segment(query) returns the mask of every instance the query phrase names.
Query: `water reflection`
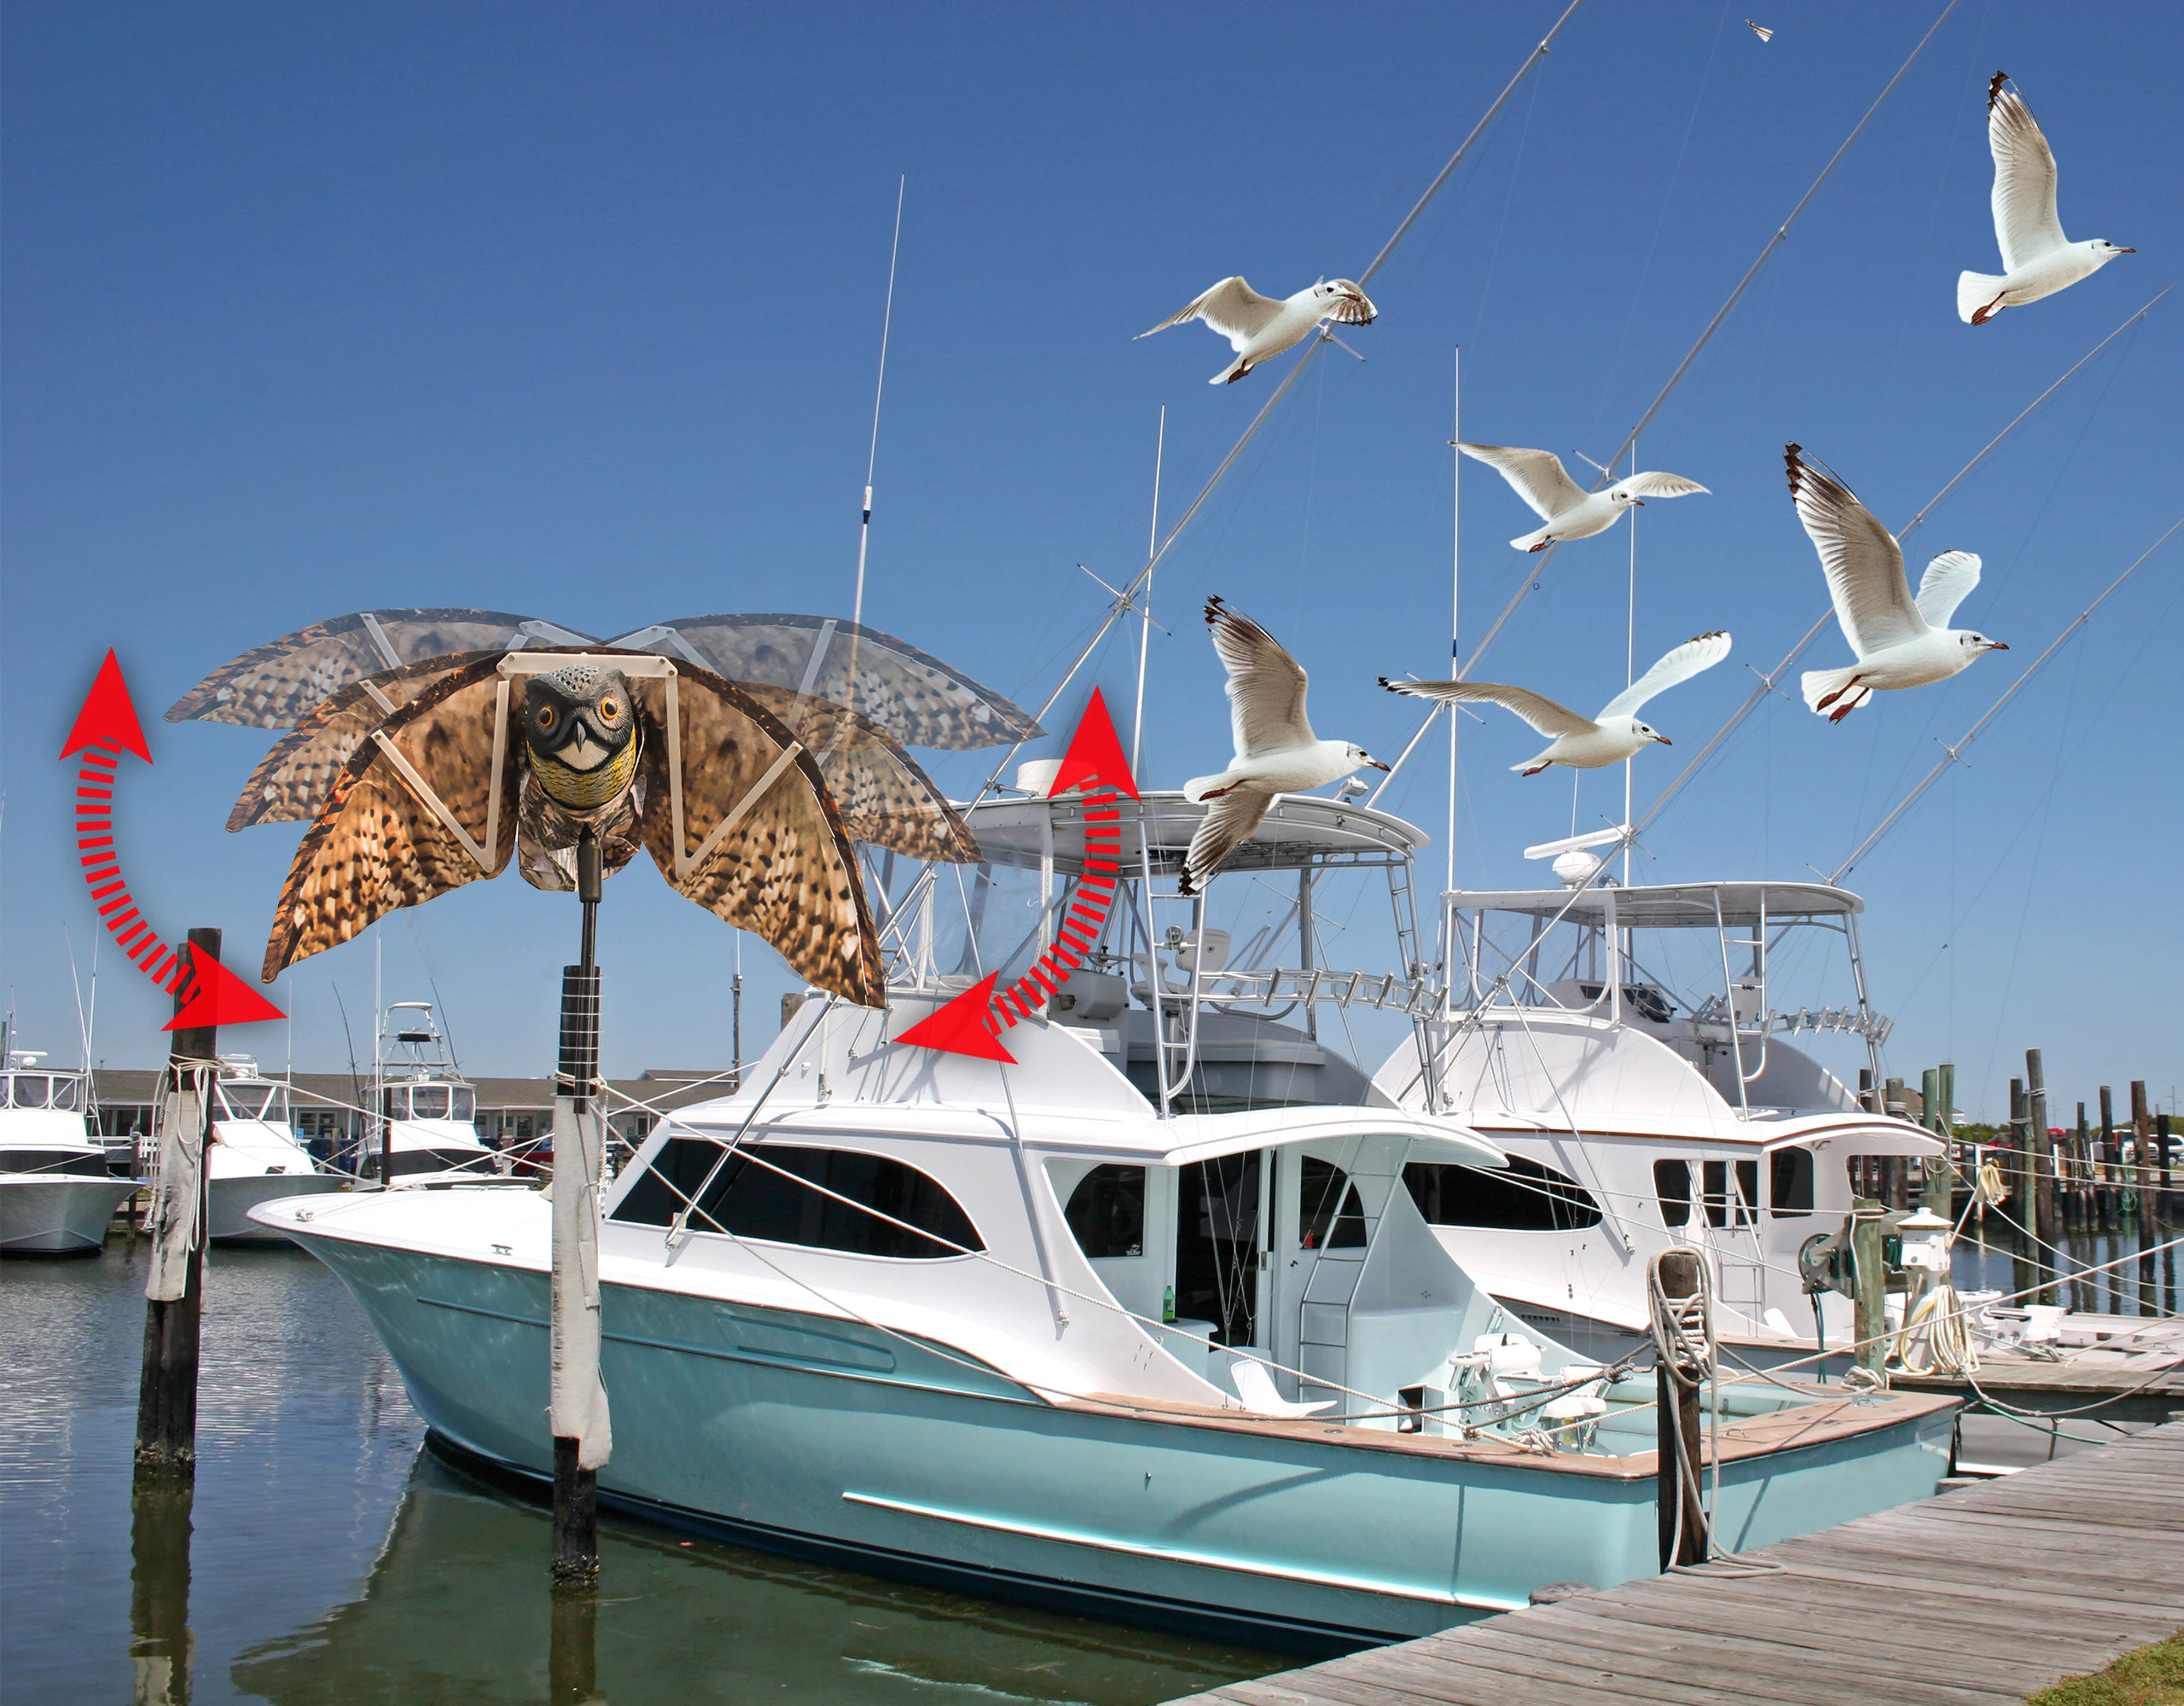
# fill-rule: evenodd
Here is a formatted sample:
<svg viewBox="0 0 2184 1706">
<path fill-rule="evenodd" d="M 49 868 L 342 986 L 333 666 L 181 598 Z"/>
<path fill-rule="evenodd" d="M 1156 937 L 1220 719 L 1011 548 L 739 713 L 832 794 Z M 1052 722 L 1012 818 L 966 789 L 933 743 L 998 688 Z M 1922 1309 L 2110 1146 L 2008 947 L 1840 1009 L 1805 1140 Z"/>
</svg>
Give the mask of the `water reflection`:
<svg viewBox="0 0 2184 1706">
<path fill-rule="evenodd" d="M 515 1500 L 427 1454 L 420 1457 L 389 1535 L 360 1596 L 235 1661 L 236 1692 L 288 1706 L 412 1702 L 424 1697 L 507 1703 L 746 1699 L 841 1702 L 945 1699 L 950 1692 L 981 1701 L 1125 1703 L 1161 1700 L 1281 1667 L 1281 1658 L 996 1604 L 610 1521 L 601 1524 L 599 1593 L 558 1595 L 547 1586 L 548 1512 Z"/>
<path fill-rule="evenodd" d="M 188 1706 L 194 1655 L 189 1615 L 193 1480 L 185 1475 L 139 1471 L 134 1477 L 131 1496 L 131 1657 L 135 1706 Z"/>
<path fill-rule="evenodd" d="M 321 1265 L 296 1250 L 216 1250 L 208 1265 L 195 1502 L 133 1483 L 132 1446 L 144 1311 L 142 1256 L 117 1240 L 97 1262 L 0 1265 L 0 1667 L 10 1700 L 273 1701 L 283 1706 L 590 1702 L 630 1706 L 755 1697 L 784 1703 L 1074 1702 L 1140 1706 L 1287 1667 L 1290 1658 L 974 1599 L 749 1552 L 626 1522 L 601 1524 L 602 1587 L 595 1601 L 557 1604 L 547 1582 L 548 1515 L 429 1456 L 396 1372 L 344 1289 Z"/>
</svg>

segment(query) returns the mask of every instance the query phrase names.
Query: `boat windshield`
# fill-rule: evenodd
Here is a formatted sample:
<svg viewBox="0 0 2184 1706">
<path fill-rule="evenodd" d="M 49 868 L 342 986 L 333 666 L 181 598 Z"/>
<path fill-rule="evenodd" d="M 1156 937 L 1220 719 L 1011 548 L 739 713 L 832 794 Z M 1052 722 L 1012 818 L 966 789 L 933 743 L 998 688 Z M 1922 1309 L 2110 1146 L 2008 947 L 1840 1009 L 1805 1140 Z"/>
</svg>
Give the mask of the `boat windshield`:
<svg viewBox="0 0 2184 1706">
<path fill-rule="evenodd" d="M 247 1081 L 222 1082 L 218 1092 L 224 1111 L 223 1117 L 236 1120 L 249 1120 L 283 1125 L 290 1119 L 287 1087 L 276 1083 Z"/>
<path fill-rule="evenodd" d="M 81 1080 L 67 1074 L 19 1073 L 8 1074 L 0 1082 L 0 1105 L 21 1109 L 51 1109 L 76 1111 L 81 1107 Z"/>
</svg>

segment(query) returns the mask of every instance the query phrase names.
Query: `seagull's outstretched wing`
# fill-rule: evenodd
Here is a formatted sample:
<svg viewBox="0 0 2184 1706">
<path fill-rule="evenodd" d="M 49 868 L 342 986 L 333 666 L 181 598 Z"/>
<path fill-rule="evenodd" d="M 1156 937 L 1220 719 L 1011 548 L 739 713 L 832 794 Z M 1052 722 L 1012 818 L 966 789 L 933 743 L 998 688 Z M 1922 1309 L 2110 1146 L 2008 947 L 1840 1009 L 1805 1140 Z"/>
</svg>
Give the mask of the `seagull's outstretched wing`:
<svg viewBox="0 0 2184 1706">
<path fill-rule="evenodd" d="M 1928 625 L 1911 598 L 1897 543 L 1848 489 L 1829 475 L 1803 462 L 1799 445 L 1786 446 L 1786 463 L 1791 490 L 1800 519 L 1816 549 L 1827 581 L 1835 612 L 1846 639 L 1860 659 L 1926 632 Z"/>
<path fill-rule="evenodd" d="M 1596 733 L 1599 724 L 1535 692 L 1511 685 L 1475 682 L 1399 681 L 1380 677 L 1380 685 L 1394 693 L 1451 702 L 1482 702 L 1497 704 L 1511 711 L 1542 735 L 1555 737 Z"/>
<path fill-rule="evenodd" d="M 1239 352 L 1274 320 L 1285 305 L 1281 299 L 1267 297 L 1255 292 L 1240 275 L 1222 280 L 1175 314 L 1136 337 L 1141 338 L 1200 318 L 1212 329 L 1228 339 L 1234 350 Z"/>
<path fill-rule="evenodd" d="M 2000 251 L 2005 271 L 2013 271 L 2066 243 L 2057 211 L 2057 166 L 2053 153 L 2025 102 L 2014 90 L 2002 88 L 2007 74 L 1998 72 L 1990 84 L 1989 107 L 1989 142 L 1995 165 L 1992 209 Z"/>
<path fill-rule="evenodd" d="M 1465 454 L 1495 467 L 1530 507 L 1544 519 L 1551 522 L 1559 515 L 1583 502 L 1587 495 L 1569 476 L 1558 458 L 1545 450 L 1460 443 L 1456 447 Z"/>
<path fill-rule="evenodd" d="M 433 659 L 363 678 L 346 687 L 315 708 L 269 751 L 252 774 L 232 809 L 225 827 L 234 832 L 255 824 L 311 821 L 322 810 L 343 769 L 363 741 L 394 711 L 420 698 L 449 676 L 485 658 L 505 655 L 498 652 L 476 652 Z"/>
<path fill-rule="evenodd" d="M 1211 800 L 1207 805 L 1207 814 L 1195 832 L 1186 852 L 1181 891 L 1188 896 L 1202 891 L 1204 884 L 1258 827 L 1270 807 L 1275 796 L 1239 789 Z"/>
<path fill-rule="evenodd" d="M 713 613 L 654 624 L 613 640 L 614 647 L 648 651 L 690 662 L 740 684 L 758 682 L 848 705 L 877 722 L 903 745 L 942 750 L 970 750 L 1033 738 L 1043 732 L 1032 718 L 1010 701 L 929 654 L 880 630 L 837 618 L 783 613 Z"/>
<path fill-rule="evenodd" d="M 1914 602 L 1922 618 L 1931 628 L 1947 629 L 1956 609 L 1979 582 L 1983 560 L 1975 554 L 1951 550 L 1936 556 L 1926 567 Z"/>
<path fill-rule="evenodd" d="M 1226 606 L 1219 596 L 1209 597 L 1204 613 L 1213 644 L 1228 675 L 1226 691 L 1231 702 L 1232 734 L 1235 756 L 1240 759 L 1310 745 L 1316 740 L 1306 715 L 1307 675 L 1292 657 L 1258 624 Z"/>
<path fill-rule="evenodd" d="M 1644 675 L 1610 701 L 1598 714 L 1596 721 L 1604 722 L 1610 717 L 1632 716 L 1653 696 L 1715 665 L 1728 654 L 1733 641 L 1728 631 L 1716 631 L 1693 638 L 1667 653 Z"/>
<path fill-rule="evenodd" d="M 366 739 L 345 765 L 293 857 L 268 939 L 261 977 L 269 984 L 295 961 L 348 941 L 387 912 L 421 902 L 504 869 L 516 841 L 520 765 L 514 758 L 521 744 L 521 688 L 512 693 L 505 720 L 497 716 L 501 653 L 497 651 L 449 675 L 377 727 L 435 799 L 427 801 L 381 744 Z M 497 800 L 492 790 L 496 737 L 504 743 Z M 465 838 L 489 857 L 483 862 L 463 843 Z"/>
<path fill-rule="evenodd" d="M 1660 472 L 1640 472 L 1616 483 L 1618 488 L 1641 498 L 1670 498 L 1695 494 L 1709 494 L 1709 489 L 1684 477 Z"/>
<path fill-rule="evenodd" d="M 665 682 L 648 677 L 631 683 L 648 728 L 642 764 L 644 802 L 637 833 L 669 885 L 731 924 L 758 935 L 780 952 L 795 974 L 861 1007 L 885 1007 L 885 979 L 880 947 L 851 845 L 818 764 L 781 722 L 736 686 L 704 670 L 682 665 L 675 680 L 680 720 L 674 754 L 667 737 Z M 679 789 L 671 767 L 678 754 L 682 768 Z M 679 838 L 674 804 L 679 792 L 682 821 Z"/>
<path fill-rule="evenodd" d="M 166 712 L 166 721 L 203 720 L 264 728 L 293 728 L 327 699 L 364 676 L 452 654 L 490 650 L 498 653 L 542 646 L 586 647 L 597 643 L 592 637 L 542 620 L 508 612 L 459 608 L 388 608 L 352 612 L 311 625 L 249 651 L 213 671 Z"/>
</svg>

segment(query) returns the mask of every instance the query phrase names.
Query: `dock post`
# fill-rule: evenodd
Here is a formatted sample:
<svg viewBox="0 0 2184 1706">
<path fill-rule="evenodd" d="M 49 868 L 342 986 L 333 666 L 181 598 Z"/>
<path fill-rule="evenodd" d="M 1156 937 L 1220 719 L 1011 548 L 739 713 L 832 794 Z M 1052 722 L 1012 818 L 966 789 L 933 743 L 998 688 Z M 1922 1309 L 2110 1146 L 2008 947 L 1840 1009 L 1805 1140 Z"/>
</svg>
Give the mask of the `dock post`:
<svg viewBox="0 0 2184 1706">
<path fill-rule="evenodd" d="M 2103 1229 L 2116 1228 L 2120 1213 L 2120 1186 L 2122 1176 L 2116 1169 L 2120 1160 L 2114 1118 L 2112 1092 L 2110 1086 L 2099 1086 L 2100 1130 L 2100 1168 L 2096 1176 L 2107 1188 L 2098 1192 L 2100 1219 Z"/>
<path fill-rule="evenodd" d="M 607 1400 L 601 1373 L 601 1314 L 598 1273 L 598 1189 L 604 1145 L 598 1099 L 600 974 L 595 961 L 595 920 L 601 885 L 601 850 L 589 826 L 580 832 L 576 854 L 578 893 L 583 907 L 579 964 L 564 968 L 554 1131 L 549 1340 L 549 1418 L 554 1448 L 552 1578 L 558 1587 L 588 1590 L 598 1578 L 596 1471 L 607 1462 L 612 1447 Z"/>
<path fill-rule="evenodd" d="M 160 1171 L 155 1192 L 135 1455 L 136 1469 L 190 1477 L 194 1473 L 206 1195 L 203 1154 L 211 1073 L 217 1072 L 217 1027 L 192 1028 L 173 1031 L 164 1093 Z M 196 928 L 187 935 L 193 964 L 219 960 L 222 938 L 218 928 Z M 177 992 L 174 1011 L 181 1013 L 185 997 Z"/>
<path fill-rule="evenodd" d="M 1943 1155 L 1923 1158 L 1920 1207 L 1939 1217 L 1954 1221 L 1954 1194 L 1958 1172 L 1955 1163 L 1955 1146 L 1949 1118 L 1949 1081 L 1954 1068 L 1947 1065 L 1926 1070 L 1922 1076 L 1923 1124 L 1945 1145 Z"/>
<path fill-rule="evenodd" d="M 1854 1337 L 1857 1343 L 1856 1359 L 1859 1366 L 1878 1375 L 1884 1371 L 1887 1355 L 1885 1303 L 1886 1284 L 1884 1218 L 1889 1205 L 1876 1199 L 1857 1199 L 1853 1202 L 1852 1255 L 1855 1285 Z"/>
<path fill-rule="evenodd" d="M 2172 1206 L 2169 1197 L 2171 1183 L 2169 1150 L 2171 1137 L 2171 1114 L 2163 1112 L 2155 1116 L 2154 1125 L 2156 1149 L 2158 1163 L 2158 1214 L 2165 1217 Z M 2168 1300 L 2166 1313 L 2174 1313 L 2176 1308 L 2175 1252 L 2173 1248 L 2164 1252 L 2163 1261 L 2164 1286 Z"/>
<path fill-rule="evenodd" d="M 1660 1568 L 1664 1572 L 1675 1565 L 1704 1563 L 1709 1555 L 1709 1538 L 1703 1500 L 1700 1406 L 1706 1372 L 1694 1359 L 1673 1355 L 1657 1347 L 1657 1515 Z M 1695 1249 L 1676 1248 L 1664 1251 L 1658 1259 L 1658 1308 L 1671 1314 L 1699 1296 L 1703 1280 L 1703 1256 Z"/>
<path fill-rule="evenodd" d="M 2159 1241 L 2159 1196 L 2156 1173 L 2152 1163 L 2153 1146 L 2145 1081 L 2133 1081 L 2129 1087 L 2131 1125 L 2133 1132 L 2133 1164 L 2125 1175 L 2135 1192 L 2137 1242 L 2141 1253 L 2139 1267 L 2139 1311 L 2143 1315 L 2160 1314 L 2156 1258 L 2150 1253 Z"/>
<path fill-rule="evenodd" d="M 2010 1079 L 2009 1121 L 2012 1146 L 2005 1164 L 2010 1204 L 2010 1235 L 2014 1260 L 2012 1291 L 2021 1296 L 2035 1283 L 2028 1259 L 2031 1250 L 2027 1231 L 2034 1212 L 2032 1184 L 2034 1173 L 2030 1159 L 2030 1133 L 2027 1100 L 2022 1079 Z"/>
<path fill-rule="evenodd" d="M 2059 1224 L 2056 1172 L 2057 1151 L 2049 1135 L 2048 1101 L 2041 1050 L 2026 1051 L 2029 1152 L 2036 1169 L 2035 1204 L 2036 1213 L 2031 1224 L 2039 1243 L 2036 1250 L 2042 1287 L 2039 1301 L 2050 1306 L 2058 1301 L 2055 1257 L 2061 1243 L 2061 1229 Z"/>
</svg>

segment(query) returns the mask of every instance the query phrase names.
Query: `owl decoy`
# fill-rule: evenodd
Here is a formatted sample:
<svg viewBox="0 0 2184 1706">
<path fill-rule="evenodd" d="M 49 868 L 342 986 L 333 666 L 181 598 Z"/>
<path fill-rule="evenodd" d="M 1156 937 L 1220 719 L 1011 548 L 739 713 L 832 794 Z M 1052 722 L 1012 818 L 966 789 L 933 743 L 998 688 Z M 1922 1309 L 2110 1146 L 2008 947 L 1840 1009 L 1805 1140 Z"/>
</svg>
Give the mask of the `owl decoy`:
<svg viewBox="0 0 2184 1706">
<path fill-rule="evenodd" d="M 293 858 L 269 940 L 262 975 L 270 983 L 293 962 L 353 937 L 384 914 L 501 873 L 513 854 L 526 880 L 545 889 L 573 887 L 573 849 L 584 827 L 598 835 L 606 874 L 624 867 L 642 844 L 670 885 L 729 922 L 767 940 L 806 981 L 864 1007 L 886 1005 L 880 948 L 848 833 L 808 741 L 752 694 L 706 670 L 649 653 L 604 651 L 486 653 L 446 671 L 372 727 L 342 765 Z"/>
</svg>

